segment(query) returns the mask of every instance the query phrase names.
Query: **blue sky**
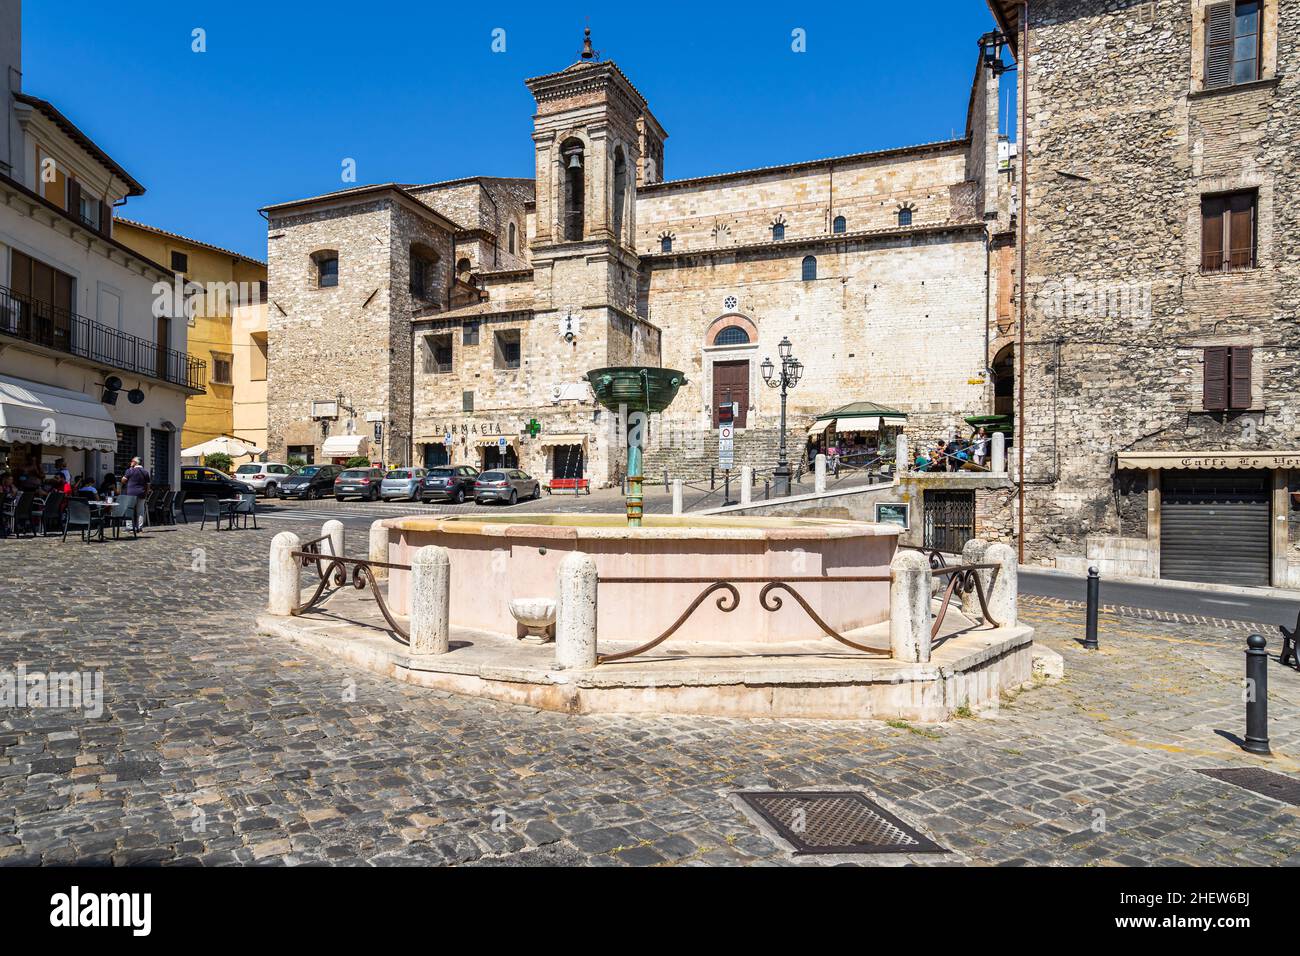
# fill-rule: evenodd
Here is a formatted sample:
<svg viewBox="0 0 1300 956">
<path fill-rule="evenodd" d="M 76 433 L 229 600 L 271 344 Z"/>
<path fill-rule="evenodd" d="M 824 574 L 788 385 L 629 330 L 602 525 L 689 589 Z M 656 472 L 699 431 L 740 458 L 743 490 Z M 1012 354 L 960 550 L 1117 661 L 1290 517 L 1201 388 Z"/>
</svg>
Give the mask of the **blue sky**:
<svg viewBox="0 0 1300 956">
<path fill-rule="evenodd" d="M 257 257 L 265 257 L 265 228 L 259 206 L 342 188 L 341 163 L 355 158 L 358 182 L 430 182 L 473 175 L 532 175 L 531 100 L 524 78 L 561 69 L 576 60 L 584 26 L 591 25 L 595 46 L 629 75 L 669 134 L 664 160 L 669 179 L 944 139 L 962 134 L 980 34 L 993 27 L 984 0 L 932 0 L 922 22 L 897 16 L 897 5 L 871 0 L 853 4 L 750 3 L 739 5 L 661 2 L 609 5 L 538 4 L 264 0 L 184 3 L 25 0 L 24 7 L 24 89 L 51 100 L 148 188 L 146 196 L 129 201 L 120 214 Z M 792 53 L 792 30 L 806 30 L 806 53 Z M 191 51 L 193 29 L 206 30 L 206 53 Z M 505 29 L 505 53 L 492 52 L 492 31 Z"/>
</svg>

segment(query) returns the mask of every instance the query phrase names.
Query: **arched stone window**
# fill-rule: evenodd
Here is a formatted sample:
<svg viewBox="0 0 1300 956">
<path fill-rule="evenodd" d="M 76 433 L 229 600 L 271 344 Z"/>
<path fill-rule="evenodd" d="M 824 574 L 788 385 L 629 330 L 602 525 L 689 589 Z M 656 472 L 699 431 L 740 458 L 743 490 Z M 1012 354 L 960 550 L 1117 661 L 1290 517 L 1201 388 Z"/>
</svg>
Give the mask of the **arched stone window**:
<svg viewBox="0 0 1300 956">
<path fill-rule="evenodd" d="M 751 339 L 747 330 L 738 325 L 729 325 L 718 332 L 714 339 L 713 344 L 719 346 L 730 346 L 750 344 Z"/>
<path fill-rule="evenodd" d="M 670 253 L 672 250 L 673 240 L 673 236 L 663 236 L 660 241 L 661 243 L 661 253 Z"/>
<path fill-rule="evenodd" d="M 846 232 L 847 228 L 846 218 L 843 216 L 837 216 L 833 221 L 833 232 L 837 234 Z"/>
<path fill-rule="evenodd" d="M 581 141 L 575 138 L 564 141 L 560 149 L 561 168 L 563 179 L 563 236 L 565 241 L 579 241 L 584 238 L 585 224 L 585 196 L 584 147 Z"/>
<path fill-rule="evenodd" d="M 773 241 L 779 241 L 785 239 L 785 222 L 777 221 L 772 224 L 771 228 Z"/>
<path fill-rule="evenodd" d="M 320 288 L 337 287 L 339 280 L 339 255 L 336 250 L 329 249 L 325 250 L 319 250 L 311 254 L 314 266 L 315 287 Z"/>
<path fill-rule="evenodd" d="M 913 216 L 914 208 L 909 204 L 899 208 L 898 213 L 898 225 L 901 227 L 911 226 L 913 222 Z"/>
<path fill-rule="evenodd" d="M 802 281 L 812 281 L 817 279 L 817 261 L 815 256 L 810 255 L 803 258 L 802 263 Z"/>
<path fill-rule="evenodd" d="M 623 239 L 623 226 L 624 222 L 628 181 L 627 164 L 622 146 L 615 148 L 614 161 L 613 192 L 613 210 L 612 223 L 615 240 L 621 243 Z"/>
<path fill-rule="evenodd" d="M 471 263 L 469 258 L 463 257 L 457 261 L 456 268 L 457 276 L 463 281 L 468 281 L 471 271 Z"/>
</svg>

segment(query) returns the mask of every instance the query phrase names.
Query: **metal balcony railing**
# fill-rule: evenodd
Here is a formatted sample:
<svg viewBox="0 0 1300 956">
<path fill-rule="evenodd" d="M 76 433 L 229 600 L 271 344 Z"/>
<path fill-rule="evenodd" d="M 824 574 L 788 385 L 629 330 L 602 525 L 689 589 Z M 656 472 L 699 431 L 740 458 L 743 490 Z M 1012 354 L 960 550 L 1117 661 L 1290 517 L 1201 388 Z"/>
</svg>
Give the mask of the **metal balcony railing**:
<svg viewBox="0 0 1300 956">
<path fill-rule="evenodd" d="M 204 390 L 206 383 L 206 363 L 177 350 L 159 347 L 157 343 L 115 329 L 69 311 L 29 297 L 0 286 L 0 333 L 130 373 L 152 377 L 191 389 Z"/>
</svg>

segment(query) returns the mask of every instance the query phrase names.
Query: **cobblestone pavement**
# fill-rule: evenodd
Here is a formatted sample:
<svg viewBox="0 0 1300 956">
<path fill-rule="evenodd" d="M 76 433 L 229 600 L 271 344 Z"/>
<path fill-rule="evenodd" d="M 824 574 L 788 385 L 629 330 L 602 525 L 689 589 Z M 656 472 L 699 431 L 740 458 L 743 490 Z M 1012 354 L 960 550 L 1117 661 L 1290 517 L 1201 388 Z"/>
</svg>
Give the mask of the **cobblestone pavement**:
<svg viewBox="0 0 1300 956">
<path fill-rule="evenodd" d="M 0 671 L 103 671 L 103 714 L 36 708 L 0 710 L 0 863 L 260 863 L 701 865 L 841 862 L 836 857 L 793 859 L 734 807 L 729 794 L 741 789 L 864 789 L 953 852 L 945 855 L 858 857 L 879 864 L 1296 864 L 1300 857 L 1297 809 L 1194 772 L 1198 768 L 1259 765 L 1229 739 L 1242 731 L 1243 634 L 1235 629 L 1102 615 L 1102 650 L 1083 652 L 1081 614 L 1072 608 L 1026 607 L 1042 641 L 1065 655 L 1066 679 L 1006 696 L 997 712 L 936 727 L 868 721 L 851 723 L 558 715 L 441 694 L 395 684 L 253 633 L 252 619 L 264 600 L 268 541 L 280 529 L 316 536 L 319 524 L 281 520 L 245 531 L 158 530 L 133 541 L 0 540 Z M 1300 751 L 1300 673 L 1271 664 L 1273 768 L 1296 776 Z"/>
</svg>

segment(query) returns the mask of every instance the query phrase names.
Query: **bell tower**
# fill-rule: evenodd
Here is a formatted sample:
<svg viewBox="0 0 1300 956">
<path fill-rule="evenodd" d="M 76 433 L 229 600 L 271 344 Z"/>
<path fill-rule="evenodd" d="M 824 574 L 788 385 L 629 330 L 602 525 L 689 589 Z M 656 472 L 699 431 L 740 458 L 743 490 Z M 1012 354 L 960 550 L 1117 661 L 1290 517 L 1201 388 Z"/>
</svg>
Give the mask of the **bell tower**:
<svg viewBox="0 0 1300 956">
<path fill-rule="evenodd" d="M 537 311 L 582 307 L 588 326 L 596 309 L 607 308 L 635 319 L 638 260 L 635 250 L 636 188 L 640 166 L 641 118 L 647 112 L 645 100 L 613 61 L 602 60 L 593 47 L 588 28 L 578 61 L 561 71 L 525 81 L 537 104 L 534 120 L 536 171 L 536 226 L 531 248 Z"/>
</svg>

